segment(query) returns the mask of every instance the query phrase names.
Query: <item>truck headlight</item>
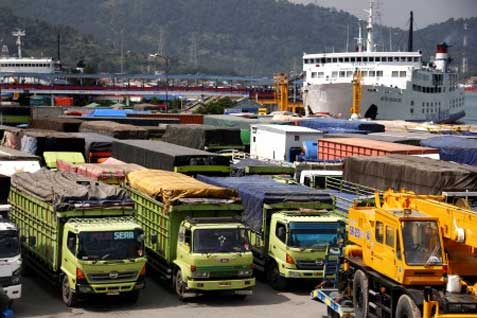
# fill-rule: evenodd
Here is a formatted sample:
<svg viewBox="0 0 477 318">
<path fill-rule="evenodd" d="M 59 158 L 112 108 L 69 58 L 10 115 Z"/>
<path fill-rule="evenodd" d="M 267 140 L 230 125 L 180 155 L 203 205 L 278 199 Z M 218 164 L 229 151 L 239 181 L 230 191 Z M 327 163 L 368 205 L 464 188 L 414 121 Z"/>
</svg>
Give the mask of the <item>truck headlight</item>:
<svg viewBox="0 0 477 318">
<path fill-rule="evenodd" d="M 11 283 L 14 284 L 20 284 L 21 278 L 21 268 L 19 268 L 12 273 Z"/>
<path fill-rule="evenodd" d="M 238 272 L 238 276 L 243 277 L 247 277 L 252 275 L 253 274 L 253 270 L 249 269 L 245 269 L 247 270 L 239 270 Z"/>
<path fill-rule="evenodd" d="M 195 271 L 197 272 L 192 272 L 192 278 L 197 279 L 206 279 L 210 277 L 210 272 L 201 272 Z"/>
</svg>

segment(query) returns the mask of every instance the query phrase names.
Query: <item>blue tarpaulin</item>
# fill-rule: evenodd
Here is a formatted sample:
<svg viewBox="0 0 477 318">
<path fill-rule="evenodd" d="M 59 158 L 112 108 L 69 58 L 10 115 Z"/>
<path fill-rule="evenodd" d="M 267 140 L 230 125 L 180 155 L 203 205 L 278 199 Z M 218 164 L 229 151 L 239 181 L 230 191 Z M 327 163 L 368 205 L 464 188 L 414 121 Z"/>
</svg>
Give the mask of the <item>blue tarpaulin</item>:
<svg viewBox="0 0 477 318">
<path fill-rule="evenodd" d="M 90 117 L 118 117 L 123 118 L 127 117 L 126 111 L 122 109 L 118 109 L 100 108 L 96 108 L 90 113 L 85 116 Z"/>
<path fill-rule="evenodd" d="M 318 142 L 316 141 L 304 141 L 303 143 L 304 153 L 304 157 L 303 159 L 307 161 L 314 161 L 318 160 L 318 156 L 317 158 L 318 152 Z"/>
<path fill-rule="evenodd" d="M 477 165 L 477 140 L 454 136 L 442 136 L 438 137 L 435 137 L 423 140 L 420 141 L 421 146 L 436 148 L 438 148 L 441 161 L 442 160 L 449 161 L 453 161 L 459 163 L 473 165 Z"/>
<path fill-rule="evenodd" d="M 345 131 L 378 132 L 385 132 L 385 126 L 383 125 L 367 121 L 353 120 L 355 121 L 329 118 L 313 118 L 311 119 L 305 119 L 298 121 L 298 125 L 304 127 L 321 130 L 327 130 L 337 132 L 338 130 Z"/>
<path fill-rule="evenodd" d="M 333 204 L 333 200 L 330 195 L 317 190 L 300 185 L 294 185 L 279 183 L 275 181 L 270 177 L 253 175 L 254 176 L 234 177 L 209 177 L 199 175 L 198 180 L 214 185 L 234 189 L 239 192 L 243 204 L 244 210 L 242 218 L 244 223 L 250 227 L 254 231 L 261 232 L 263 218 L 262 213 L 264 204 L 269 204 L 289 202 L 319 202 Z"/>
</svg>

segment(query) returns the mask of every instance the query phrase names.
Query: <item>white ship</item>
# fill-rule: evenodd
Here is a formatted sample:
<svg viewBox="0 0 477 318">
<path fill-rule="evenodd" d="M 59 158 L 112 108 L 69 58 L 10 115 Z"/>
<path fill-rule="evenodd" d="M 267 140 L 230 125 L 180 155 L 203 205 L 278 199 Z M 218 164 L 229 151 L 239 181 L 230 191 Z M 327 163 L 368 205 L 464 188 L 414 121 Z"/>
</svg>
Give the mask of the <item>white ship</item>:
<svg viewBox="0 0 477 318">
<path fill-rule="evenodd" d="M 430 121 L 438 123 L 451 123 L 465 116 L 464 107 L 464 89 L 458 86 L 457 73 L 450 71 L 448 66 L 450 62 L 447 43 L 438 44 L 434 61 L 426 66 L 423 62 L 421 52 L 412 52 L 412 15 L 411 20 L 409 52 L 379 52 L 375 51 L 373 32 L 374 1 L 370 1 L 370 5 L 367 29 L 367 41 L 365 49 L 360 31 L 357 52 L 309 54 L 304 53 L 303 60 L 304 81 L 303 90 L 303 97 L 304 105 L 307 115 L 316 114 L 326 114 L 339 118 L 351 118 L 350 112 L 353 88 L 352 81 L 355 72 L 360 71 L 362 80 L 361 112 L 360 117 L 387 120 Z"/>
<path fill-rule="evenodd" d="M 24 31 L 17 30 L 11 34 L 17 38 L 16 42 L 18 50 L 18 56 L 16 57 L 9 56 L 8 48 L 4 45 L 2 48 L 0 59 L 0 73 L 4 78 L 4 82 L 8 82 L 8 76 L 11 72 L 12 75 L 20 76 L 23 74 L 49 74 L 54 73 L 57 69 L 58 63 L 51 58 L 35 58 L 31 57 L 27 58 L 22 56 L 22 42 L 21 38 L 26 35 Z"/>
</svg>

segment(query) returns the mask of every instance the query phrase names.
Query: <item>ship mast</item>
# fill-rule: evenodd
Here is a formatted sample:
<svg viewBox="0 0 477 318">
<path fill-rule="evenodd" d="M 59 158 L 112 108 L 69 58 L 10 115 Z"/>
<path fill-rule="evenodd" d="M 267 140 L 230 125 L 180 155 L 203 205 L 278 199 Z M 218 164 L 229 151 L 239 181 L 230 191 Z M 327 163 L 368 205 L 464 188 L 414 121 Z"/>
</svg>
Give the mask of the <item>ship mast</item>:
<svg viewBox="0 0 477 318">
<path fill-rule="evenodd" d="M 19 29 L 13 32 L 12 31 L 12 36 L 17 37 L 17 41 L 16 42 L 18 49 L 18 58 L 22 59 L 22 43 L 21 38 L 25 36 L 26 35 L 24 30 L 21 30 Z"/>
<path fill-rule="evenodd" d="M 374 12 L 375 0 L 371 0 L 369 1 L 370 5 L 369 10 L 365 10 L 368 14 L 367 35 L 367 42 L 366 46 L 367 52 L 374 52 L 374 45 L 375 47 L 374 40 L 373 32 Z"/>
</svg>

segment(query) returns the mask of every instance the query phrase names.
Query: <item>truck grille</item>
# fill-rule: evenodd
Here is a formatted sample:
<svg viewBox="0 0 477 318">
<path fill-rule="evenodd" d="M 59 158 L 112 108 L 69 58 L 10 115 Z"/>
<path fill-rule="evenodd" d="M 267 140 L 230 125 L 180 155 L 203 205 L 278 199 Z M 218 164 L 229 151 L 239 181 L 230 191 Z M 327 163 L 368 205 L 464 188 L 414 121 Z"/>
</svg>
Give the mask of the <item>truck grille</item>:
<svg viewBox="0 0 477 318">
<path fill-rule="evenodd" d="M 297 269 L 304 270 L 323 270 L 324 266 L 324 262 L 321 260 L 298 260 L 297 259 L 296 264 Z"/>
<path fill-rule="evenodd" d="M 0 286 L 5 287 L 11 286 L 12 284 L 12 277 L 0 277 Z"/>
<path fill-rule="evenodd" d="M 121 281 L 128 281 L 135 280 L 139 272 L 135 271 L 129 271 L 127 272 L 121 272 L 99 273 L 93 273 L 87 274 L 89 281 L 94 282 L 100 282 Z"/>
<path fill-rule="evenodd" d="M 214 271 L 210 273 L 210 278 L 228 278 L 226 279 L 234 278 L 238 278 L 238 271 L 236 270 L 231 270 L 227 271 Z"/>
</svg>

